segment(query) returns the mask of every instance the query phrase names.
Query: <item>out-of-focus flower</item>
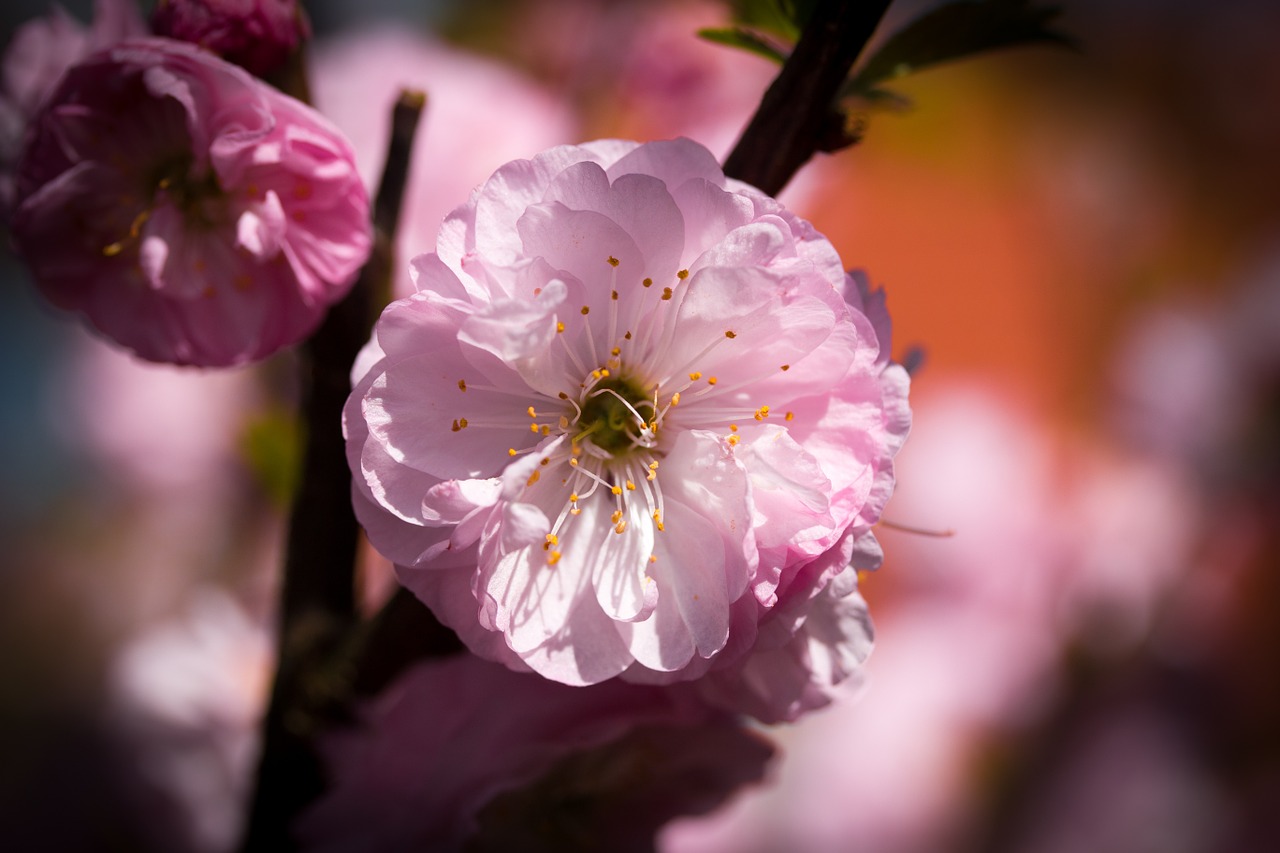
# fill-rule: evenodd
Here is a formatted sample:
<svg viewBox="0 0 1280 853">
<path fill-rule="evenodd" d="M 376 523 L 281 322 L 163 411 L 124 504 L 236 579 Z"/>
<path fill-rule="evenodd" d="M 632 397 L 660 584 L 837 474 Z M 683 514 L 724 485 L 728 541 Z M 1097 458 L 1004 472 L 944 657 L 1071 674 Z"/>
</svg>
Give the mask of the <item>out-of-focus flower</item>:
<svg viewBox="0 0 1280 853">
<path fill-rule="evenodd" d="M 93 24 L 87 29 L 56 4 L 48 16 L 30 21 L 17 29 L 5 52 L 0 73 L 0 214 L 7 220 L 13 200 L 13 174 L 20 158 L 28 125 L 67 68 L 86 55 L 124 39 L 145 34 L 144 24 L 132 0 L 95 0 Z"/>
<path fill-rule="evenodd" d="M 267 74 L 280 67 L 288 57 L 310 34 L 310 27 L 305 14 L 296 0 L 160 0 L 152 14 L 151 23 L 155 34 L 197 44 L 258 75 Z"/>
<path fill-rule="evenodd" d="M 397 242 L 397 255 L 406 260 L 433 250 L 436 231 L 455 205 L 503 164 L 579 137 L 566 105 L 518 73 L 488 59 L 466 53 L 402 28 L 383 27 L 318 41 L 310 52 L 313 95 L 317 107 L 351 138 L 366 186 L 376 187 L 386 155 L 392 106 L 402 88 L 425 90 L 429 99 L 422 129 L 416 136 Z M 406 263 L 394 284 L 399 295 L 412 293 Z"/>
<path fill-rule="evenodd" d="M 772 199 L 725 177 L 709 151 L 687 140 L 644 144 L 608 141 L 559 148 L 504 166 L 444 223 L 437 253 L 414 261 L 418 293 L 387 308 L 358 366 L 345 417 L 356 509 L 375 546 L 398 565 L 400 578 L 479 654 L 571 684 L 592 684 L 622 673 L 629 679 L 665 682 L 694 678 L 741 659 L 757 641 L 783 647 L 836 577 L 879 564 L 880 550 L 871 531 L 893 486 L 892 460 L 909 427 L 906 372 L 888 361 L 888 322 L 881 295 L 844 273 L 831 243 Z"/>
<path fill-rule="evenodd" d="M 256 728 L 265 704 L 271 669 L 271 643 L 267 632 L 224 593 L 203 588 L 194 595 L 188 612 L 137 637 L 120 652 L 111 672 L 116 714 L 125 732 L 136 741 L 137 756 L 144 772 L 179 799 L 189 822 L 196 850 L 230 850 L 239 832 L 258 741 Z"/>
<path fill-rule="evenodd" d="M 611 850 L 644 849 L 658 826 L 675 815 L 704 813 L 742 785 L 759 779 L 772 750 L 763 740 L 695 701 L 688 692 L 616 682 L 573 689 L 464 655 L 419 665 L 364 711 L 359 728 L 330 735 L 326 747 L 333 780 L 331 790 L 300 821 L 300 836 L 309 851 L 455 850 L 470 842 L 468 849 L 563 849 L 554 838 L 607 838 Z M 520 833 L 517 844 L 508 836 L 513 829 Z"/>
<path fill-rule="evenodd" d="M 18 199 L 12 227 L 16 245 L 45 294 L 60 307 L 79 312 L 108 337 L 150 360 L 211 366 L 239 364 L 263 357 L 310 334 L 330 304 L 346 292 L 369 251 L 368 200 L 344 137 L 317 113 L 225 62 L 193 46 L 164 39 L 141 39 L 119 43 L 70 68 L 34 122 L 18 177 Z"/>
<path fill-rule="evenodd" d="M 1059 693 L 1063 650 L 1079 640 L 1086 652 L 1127 653 L 1152 634 L 1153 614 L 1185 571 L 1195 524 L 1176 478 L 1063 436 L 1010 397 L 974 383 L 955 383 L 914 401 L 919 426 L 899 463 L 894 515 L 926 526 L 953 529 L 952 537 L 893 535 L 894 583 L 877 603 L 878 648 L 866 671 L 869 687 L 856 703 L 841 689 L 832 708 L 778 734 L 785 756 L 773 786 L 753 793 L 715 817 L 674 825 L 664 837 L 672 853 L 775 850 L 785 846 L 814 851 L 873 850 L 885 853 L 919 853 L 952 847 L 976 804 L 970 775 L 989 756 L 982 751 L 991 736 L 1023 731 L 1037 723 Z"/>
<path fill-rule="evenodd" d="M 143 362 L 94 336 L 84 335 L 77 339 L 64 373 L 59 376 L 52 403 L 54 424 L 69 445 L 88 454 L 95 464 L 110 472 L 116 486 L 128 494 L 145 494 L 165 506 L 181 495 L 181 503 L 199 505 L 201 514 L 216 513 L 215 507 L 225 504 L 243 482 L 246 474 L 237 443 L 249 414 L 263 408 L 262 394 L 251 371 L 220 371 L 197 374 L 168 365 Z"/>
</svg>

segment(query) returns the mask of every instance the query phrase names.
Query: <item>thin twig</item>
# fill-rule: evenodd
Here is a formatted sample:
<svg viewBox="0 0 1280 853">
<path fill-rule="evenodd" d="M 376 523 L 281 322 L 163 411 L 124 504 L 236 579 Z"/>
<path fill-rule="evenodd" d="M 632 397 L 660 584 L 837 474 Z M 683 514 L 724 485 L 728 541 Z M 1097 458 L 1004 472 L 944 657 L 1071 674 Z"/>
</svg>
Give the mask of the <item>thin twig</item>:
<svg viewBox="0 0 1280 853">
<path fill-rule="evenodd" d="M 355 625 L 354 569 L 359 533 L 351 502 L 351 480 L 340 423 L 342 410 L 350 389 L 349 371 L 360 348 L 368 339 L 376 311 L 386 302 L 393 262 L 393 243 L 418 120 L 426 100 L 421 93 L 403 93 L 395 106 L 388 154 L 373 213 L 374 246 L 370 258 L 348 296 L 333 307 L 302 353 L 305 386 L 302 413 L 307 437 L 299 489 L 291 512 L 279 616 L 279 665 L 265 722 L 262 756 L 244 844 L 244 850 L 289 850 L 290 826 L 297 813 L 323 790 L 324 778 L 312 741 L 323 710 L 348 691 L 349 675 L 331 665 Z"/>
<path fill-rule="evenodd" d="M 821 0 L 815 7 L 793 52 L 763 97 L 762 102 L 724 165 L 725 174 L 753 185 L 771 195 L 776 195 L 817 150 L 830 150 L 833 126 L 843 127 L 843 117 L 834 110 L 834 100 L 853 65 L 874 32 L 890 1 Z"/>
</svg>

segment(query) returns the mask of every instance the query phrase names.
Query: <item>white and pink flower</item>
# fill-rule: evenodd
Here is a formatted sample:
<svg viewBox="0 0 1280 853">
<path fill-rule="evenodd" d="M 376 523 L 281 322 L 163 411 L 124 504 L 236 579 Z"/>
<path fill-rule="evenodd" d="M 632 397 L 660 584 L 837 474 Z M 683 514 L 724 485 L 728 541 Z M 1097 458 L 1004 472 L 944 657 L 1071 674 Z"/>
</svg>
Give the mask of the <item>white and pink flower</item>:
<svg viewBox="0 0 1280 853">
<path fill-rule="evenodd" d="M 316 112 L 208 52 L 165 38 L 121 41 L 70 68 L 35 119 L 17 178 L 17 204 L 12 223 L 14 242 L 46 296 L 58 306 L 81 313 L 103 334 L 148 360 L 222 367 L 256 360 L 302 339 L 318 325 L 329 305 L 344 295 L 367 257 L 371 243 L 367 197 L 346 139 Z"/>
<path fill-rule="evenodd" d="M 688 139 L 644 144 L 611 140 L 557 148 L 501 168 L 441 228 L 437 252 L 414 261 L 417 294 L 389 305 L 356 369 L 345 419 L 356 509 L 375 547 L 396 563 L 400 578 L 479 654 L 568 683 L 590 684 L 621 674 L 629 680 L 667 682 L 695 678 L 742 661 L 758 646 L 778 651 L 800 638 L 790 657 L 812 663 L 824 631 L 805 622 L 819 604 L 835 626 L 866 626 L 866 620 L 827 599 L 854 596 L 854 569 L 877 566 L 881 554 L 871 531 L 893 487 L 892 460 L 909 427 L 906 372 L 888 361 L 888 324 L 881 297 L 844 271 L 832 245 L 808 224 L 749 186 L 726 179 L 710 152 Z M 785 713 L 793 697 L 771 697 L 768 716 Z M 864 650 L 870 639 L 862 634 L 837 641 Z M 836 680 L 846 668 L 837 655 L 828 662 Z"/>
</svg>

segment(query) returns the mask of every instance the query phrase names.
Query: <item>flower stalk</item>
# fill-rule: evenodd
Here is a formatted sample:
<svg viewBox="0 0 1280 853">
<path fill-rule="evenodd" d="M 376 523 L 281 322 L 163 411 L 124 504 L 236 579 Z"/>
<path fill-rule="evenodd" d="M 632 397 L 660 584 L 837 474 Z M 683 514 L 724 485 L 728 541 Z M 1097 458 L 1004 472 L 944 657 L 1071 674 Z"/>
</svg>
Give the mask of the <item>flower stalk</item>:
<svg viewBox="0 0 1280 853">
<path fill-rule="evenodd" d="M 367 341 L 375 314 L 387 299 L 394 262 L 393 247 L 414 136 L 426 99 L 420 92 L 404 92 L 394 107 L 388 153 L 373 212 L 374 249 L 355 286 L 344 300 L 335 305 L 301 354 L 305 386 L 302 413 L 306 438 L 302 470 L 290 520 L 279 616 L 279 664 L 265 723 L 263 749 L 244 847 L 245 851 L 287 849 L 292 818 L 323 789 L 322 771 L 310 740 L 317 722 L 348 690 L 348 675 L 331 665 L 355 623 L 354 571 L 359 531 L 350 503 L 350 477 L 341 430 L 341 412 L 350 389 L 349 370 L 361 346 Z"/>
<path fill-rule="evenodd" d="M 760 105 L 724 165 L 725 174 L 753 185 L 774 197 L 815 152 L 845 147 L 832 142 L 833 137 L 848 137 L 844 118 L 833 105 L 838 92 L 890 4 L 890 0 L 855 2 L 851 0 L 827 0 L 817 3 L 791 55 L 763 97 Z M 857 140 L 846 138 L 844 146 Z"/>
</svg>

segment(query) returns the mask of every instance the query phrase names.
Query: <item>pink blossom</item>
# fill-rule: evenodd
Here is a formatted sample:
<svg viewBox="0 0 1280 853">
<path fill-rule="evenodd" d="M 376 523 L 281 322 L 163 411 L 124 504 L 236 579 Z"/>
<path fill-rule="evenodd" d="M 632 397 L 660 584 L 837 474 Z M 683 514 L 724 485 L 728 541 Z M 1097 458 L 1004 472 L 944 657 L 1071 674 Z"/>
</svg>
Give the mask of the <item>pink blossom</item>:
<svg viewBox="0 0 1280 853">
<path fill-rule="evenodd" d="M 572 684 L 592 684 L 623 673 L 629 680 L 664 682 L 695 678 L 744 658 L 758 641 L 768 649 L 784 648 L 838 577 L 838 592 L 852 594 L 852 568 L 878 565 L 880 553 L 871 530 L 893 486 L 892 459 L 909 428 L 906 373 L 888 362 L 888 325 L 881 298 L 843 271 L 835 249 L 809 225 L 750 187 L 726 179 L 709 151 L 687 140 L 643 144 L 610 140 L 558 148 L 504 166 L 444 223 L 435 253 L 414 261 L 417 293 L 388 307 L 354 372 L 355 387 L 345 414 L 356 509 L 375 546 L 397 564 L 399 577 L 480 655 Z M 782 714 L 796 698 L 771 696 L 771 714 Z M 828 615 L 848 627 L 850 613 Z"/>
<path fill-rule="evenodd" d="M 151 22 L 155 34 L 195 43 L 256 74 L 266 74 L 278 69 L 311 33 L 306 16 L 296 0 L 160 0 L 153 12 Z"/>
<path fill-rule="evenodd" d="M 185 612 L 136 636 L 121 649 L 110 670 L 114 717 L 131 739 L 141 770 L 180 801 L 197 850 L 231 850 L 240 830 L 258 743 L 257 727 L 265 706 L 273 663 L 269 633 L 220 589 L 199 587 Z"/>
<path fill-rule="evenodd" d="M 361 712 L 357 727 L 328 735 L 322 745 L 333 781 L 329 791 L 301 820 L 298 833 L 305 849 L 315 851 L 457 850 L 482 829 L 490 842 L 481 849 L 527 849 L 534 835 L 543 843 L 537 849 L 554 849 L 550 839 L 560 827 L 579 819 L 578 831 L 605 831 L 614 849 L 634 849 L 671 816 L 706 812 L 744 783 L 758 781 L 772 749 L 765 741 L 693 700 L 689 692 L 616 682 L 574 689 L 525 673 L 515 673 L 467 654 L 419 665 Z M 497 821 L 486 826 L 484 807 L 501 799 Z M 504 830 L 521 833 L 504 843 L 493 835 Z"/>
<path fill-rule="evenodd" d="M 60 307 L 79 312 L 108 337 L 150 360 L 211 366 L 238 364 L 261 358 L 310 334 L 330 304 L 345 294 L 369 251 L 368 200 L 345 139 L 316 112 L 196 47 L 159 38 L 121 42 L 70 69 L 35 121 L 18 178 L 18 202 L 12 228 L 16 245 L 44 293 Z"/>
</svg>

